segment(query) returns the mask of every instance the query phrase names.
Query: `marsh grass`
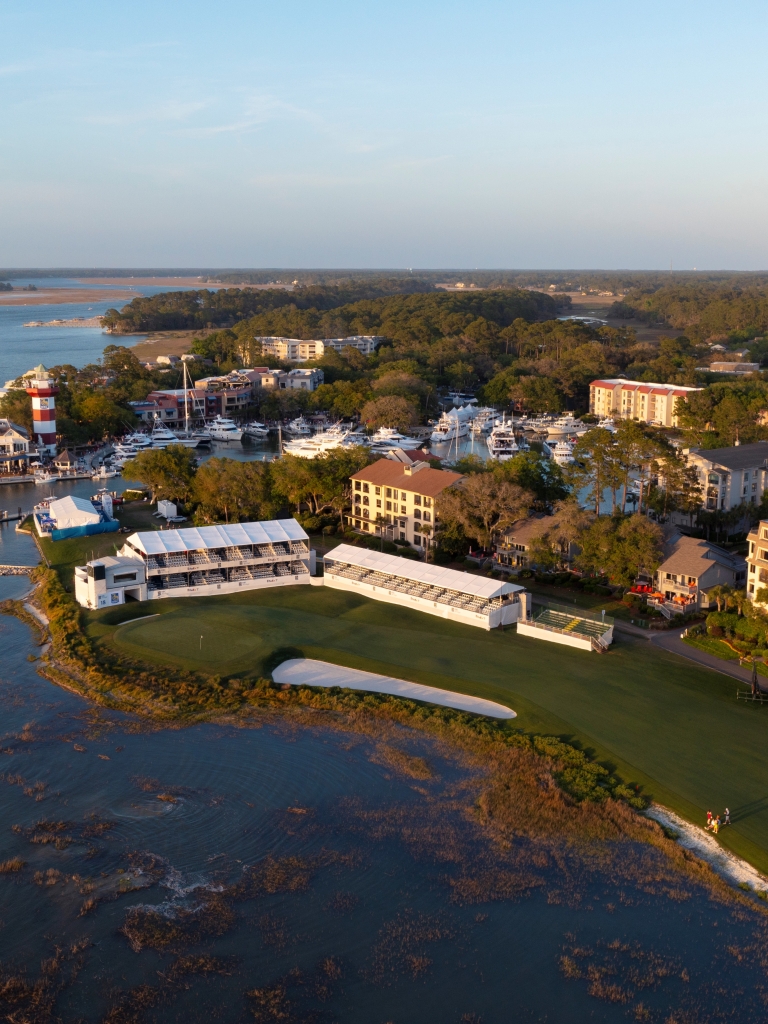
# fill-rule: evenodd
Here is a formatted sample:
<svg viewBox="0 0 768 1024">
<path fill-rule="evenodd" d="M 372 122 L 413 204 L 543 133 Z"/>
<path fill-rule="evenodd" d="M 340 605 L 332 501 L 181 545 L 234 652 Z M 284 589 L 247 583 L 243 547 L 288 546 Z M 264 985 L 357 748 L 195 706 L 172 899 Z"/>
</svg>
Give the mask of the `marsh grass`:
<svg viewBox="0 0 768 1024">
<path fill-rule="evenodd" d="M 22 871 L 26 865 L 26 862 L 20 858 L 16 857 L 0 862 L 0 874 L 7 874 L 18 873 Z"/>
<path fill-rule="evenodd" d="M 91 944 L 88 938 L 73 943 L 66 948 L 57 947 L 52 955 L 41 962 L 39 974 L 36 978 L 30 978 L 26 972 L 0 966 L 0 1013 L 3 1019 L 16 1024 L 48 1024 L 59 1020 L 56 1010 L 56 1004 L 63 990 L 74 983 L 85 964 L 84 950 Z"/>
</svg>

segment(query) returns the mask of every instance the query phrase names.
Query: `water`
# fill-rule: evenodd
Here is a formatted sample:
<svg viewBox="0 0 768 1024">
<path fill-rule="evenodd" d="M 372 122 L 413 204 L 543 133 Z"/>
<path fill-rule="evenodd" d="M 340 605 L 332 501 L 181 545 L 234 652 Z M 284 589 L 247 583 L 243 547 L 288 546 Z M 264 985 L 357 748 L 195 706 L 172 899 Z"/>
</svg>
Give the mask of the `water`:
<svg viewBox="0 0 768 1024">
<path fill-rule="evenodd" d="M 112 300 L 87 303 L 52 303 L 39 305 L 27 304 L 20 289 L 32 283 L 41 291 L 54 287 L 81 287 L 96 292 L 116 289 L 116 285 L 96 284 L 83 285 L 77 280 L 65 278 L 25 278 L 13 280 L 15 298 L 12 305 L 0 305 L 0 387 L 5 381 L 14 379 L 41 362 L 47 366 L 69 364 L 79 367 L 98 361 L 107 344 L 120 344 L 130 347 L 146 339 L 144 335 L 111 336 L 96 328 L 42 327 L 36 328 L 23 328 L 24 323 L 33 320 L 73 319 L 77 317 L 88 318 L 104 314 L 111 307 L 121 308 L 126 302 Z M 172 290 L 191 290 L 187 287 L 133 285 L 126 281 L 125 289 L 146 296 Z"/>
<path fill-rule="evenodd" d="M 483 778 L 426 737 L 394 726 L 379 739 L 350 730 L 265 718 L 241 727 L 211 723 L 183 729 L 150 729 L 123 715 L 104 712 L 41 679 L 27 658 L 33 648 L 28 626 L 0 616 L 2 734 L 0 741 L 0 860 L 22 859 L 24 870 L 0 875 L 0 1009 L 16 1019 L 112 1020 L 416 1022 L 597 1021 L 722 1019 L 707 1012 L 723 1001 L 732 1021 L 764 1020 L 759 994 L 766 929 L 755 912 L 735 914 L 684 879 L 666 896 L 663 865 L 632 880 L 633 847 L 622 850 L 617 875 L 581 859 L 565 845 L 519 841 L 510 849 L 494 845 L 468 814 Z M 399 774 L 389 754 L 395 748 L 425 759 L 433 772 L 428 778 Z M 59 959 L 38 985 L 34 1013 L 21 983 L 40 982 L 40 963 L 60 949 Z M 22 595 L 27 581 L 0 578 L 0 597 Z M 162 937 L 177 929 L 170 948 L 153 949 L 147 923 Z"/>
</svg>

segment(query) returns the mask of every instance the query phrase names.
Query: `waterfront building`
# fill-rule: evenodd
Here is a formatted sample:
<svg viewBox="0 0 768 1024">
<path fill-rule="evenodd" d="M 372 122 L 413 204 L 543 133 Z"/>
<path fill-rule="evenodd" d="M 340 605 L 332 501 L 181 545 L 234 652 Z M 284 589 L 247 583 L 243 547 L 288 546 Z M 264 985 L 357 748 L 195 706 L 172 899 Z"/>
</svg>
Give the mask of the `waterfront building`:
<svg viewBox="0 0 768 1024">
<path fill-rule="evenodd" d="M 28 465 L 33 453 L 30 452 L 30 441 L 26 429 L 6 418 L 0 418 L 0 475 L 25 475 L 28 471 Z"/>
<path fill-rule="evenodd" d="M 633 419 L 650 425 L 672 427 L 677 426 L 676 403 L 679 399 L 687 400 L 689 394 L 703 389 L 667 384 L 648 383 L 617 378 L 596 380 L 590 384 L 590 413 L 600 418 L 612 418 Z"/>
<path fill-rule="evenodd" d="M 55 455 L 57 450 L 56 441 L 56 428 L 55 397 L 58 393 L 58 389 L 49 373 L 41 363 L 32 371 L 33 375 L 27 379 L 26 390 L 32 399 L 33 435 L 37 440 L 41 451 L 50 455 Z"/>
<path fill-rule="evenodd" d="M 341 351 L 350 345 L 366 355 L 372 354 L 383 340 L 383 336 L 350 336 L 342 338 L 305 340 L 280 337 L 258 337 L 253 339 L 261 344 L 262 352 L 285 361 L 296 362 L 304 362 L 322 358 L 328 350 Z"/>
<path fill-rule="evenodd" d="M 120 552 L 121 571 L 129 572 L 131 563 L 141 566 L 144 579 L 116 580 L 113 586 L 104 586 L 105 604 L 120 604 L 127 600 L 143 600 L 167 597 L 205 596 L 296 584 L 308 584 L 315 571 L 315 552 L 310 550 L 308 536 L 295 519 L 287 519 L 174 530 L 139 532 L 129 536 Z M 77 568 L 75 574 L 77 600 L 86 607 L 94 607 L 95 583 L 104 580 L 99 569 L 99 580 L 88 571 L 106 560 L 98 559 Z"/>
<path fill-rule="evenodd" d="M 526 619 L 530 605 L 528 592 L 521 586 L 400 557 L 341 544 L 324 557 L 324 586 L 358 593 L 369 598 L 486 629 L 490 629 Z"/>
<path fill-rule="evenodd" d="M 430 468 L 428 462 L 420 461 L 409 464 L 383 458 L 351 476 L 352 510 L 345 517 L 348 524 L 358 532 L 382 535 L 392 540 L 404 541 L 420 550 L 427 549 L 435 527 L 435 503 L 438 496 L 448 487 L 454 486 L 463 476 L 458 473 Z"/>
<path fill-rule="evenodd" d="M 768 520 L 761 520 L 751 531 L 748 536 L 749 549 L 746 559 L 748 569 L 747 582 L 747 588 L 748 597 L 765 610 L 768 605 L 766 601 L 758 601 L 757 594 L 760 589 L 768 587 Z"/>
<path fill-rule="evenodd" d="M 496 566 L 503 571 L 517 571 L 521 569 L 536 568 L 538 564 L 536 553 L 547 533 L 551 536 L 545 544 L 556 556 L 560 563 L 570 564 L 578 550 L 577 545 L 571 542 L 563 542 L 553 539 L 559 520 L 556 515 L 545 515 L 541 514 L 519 520 L 496 536 L 494 546 L 494 561 Z"/>
</svg>

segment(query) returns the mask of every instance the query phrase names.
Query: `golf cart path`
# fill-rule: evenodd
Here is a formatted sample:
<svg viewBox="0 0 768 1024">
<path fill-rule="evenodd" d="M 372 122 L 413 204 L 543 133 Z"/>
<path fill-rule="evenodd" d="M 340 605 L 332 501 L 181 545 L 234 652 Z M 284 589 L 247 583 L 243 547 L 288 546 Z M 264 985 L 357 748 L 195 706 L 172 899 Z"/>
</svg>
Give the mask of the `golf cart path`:
<svg viewBox="0 0 768 1024">
<path fill-rule="evenodd" d="M 751 684 L 751 668 L 740 666 L 737 661 L 727 661 L 716 657 L 700 649 L 684 643 L 678 632 L 657 633 L 650 638 L 650 642 L 670 652 L 681 656 L 700 665 L 730 676 L 746 684 Z M 760 676 L 762 685 L 766 684 L 765 677 Z"/>
<path fill-rule="evenodd" d="M 516 712 L 505 706 L 492 701 L 456 692 L 360 670 L 352 669 L 313 659 L 287 659 L 272 672 L 275 683 L 327 687 L 340 687 L 371 692 L 383 693 L 426 702 L 499 719 L 511 719 L 516 717 Z"/>
</svg>

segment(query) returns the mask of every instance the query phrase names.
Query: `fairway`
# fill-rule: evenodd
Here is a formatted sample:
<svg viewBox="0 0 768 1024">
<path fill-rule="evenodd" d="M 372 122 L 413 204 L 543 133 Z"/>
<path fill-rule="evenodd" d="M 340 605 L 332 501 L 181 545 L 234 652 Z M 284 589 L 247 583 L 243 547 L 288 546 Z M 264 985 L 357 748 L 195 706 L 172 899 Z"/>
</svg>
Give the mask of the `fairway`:
<svg viewBox="0 0 768 1024">
<path fill-rule="evenodd" d="M 584 652 L 517 635 L 513 630 L 487 632 L 337 591 L 302 586 L 212 598 L 156 602 L 88 616 L 91 636 L 142 660 L 199 668 L 222 675 L 256 675 L 270 671 L 278 659 L 303 656 L 468 693 L 509 705 L 519 714 L 514 726 L 572 737 L 615 765 L 625 781 L 638 782 L 656 799 L 699 823 L 707 810 L 731 809 L 735 824 L 722 834 L 722 842 L 768 871 L 768 748 L 768 721 L 760 709 L 735 702 L 736 681 L 704 669 L 646 643 L 621 636 L 608 655 Z M 115 627 L 122 617 L 150 612 L 159 616 Z"/>
</svg>

